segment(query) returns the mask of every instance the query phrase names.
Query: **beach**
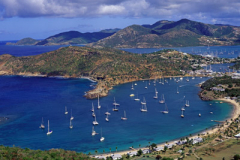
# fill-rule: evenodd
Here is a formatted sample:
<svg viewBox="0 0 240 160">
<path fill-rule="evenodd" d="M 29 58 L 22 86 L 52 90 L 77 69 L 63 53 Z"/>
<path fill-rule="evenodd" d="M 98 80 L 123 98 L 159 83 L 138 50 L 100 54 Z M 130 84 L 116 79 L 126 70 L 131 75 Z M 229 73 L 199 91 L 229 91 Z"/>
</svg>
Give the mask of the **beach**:
<svg viewBox="0 0 240 160">
<path fill-rule="evenodd" d="M 238 103 L 234 100 L 222 98 L 221 99 L 217 99 L 217 100 L 222 101 L 226 103 L 230 103 L 234 107 L 232 111 L 231 116 L 227 119 L 225 119 L 229 122 L 234 119 L 238 118 L 240 114 L 240 107 L 239 103 Z M 105 156 L 107 157 L 112 155 L 113 154 L 120 154 L 121 156 L 125 155 L 130 152 L 133 151 L 138 151 L 139 149 L 143 150 L 146 149 L 150 149 L 147 147 L 139 147 L 141 148 L 132 149 L 121 151 L 114 152 L 102 154 L 96 155 L 94 156 Z M 219 128 L 217 127 L 216 127 L 212 129 L 209 129 L 205 131 L 204 132 L 210 134 L 215 134 L 219 132 Z M 197 137 L 198 137 L 198 133 L 193 133 L 191 137 L 189 137 L 189 139 L 193 139 Z M 176 140 L 168 141 L 168 144 L 174 144 L 179 141 L 181 140 L 179 139 Z M 224 125 L 221 129 L 223 130 L 229 127 L 230 123 L 226 124 L 225 122 Z M 164 147 L 166 143 L 161 143 L 156 145 L 159 147 Z M 203 133 L 203 131 L 202 132 L 199 133 Z"/>
</svg>

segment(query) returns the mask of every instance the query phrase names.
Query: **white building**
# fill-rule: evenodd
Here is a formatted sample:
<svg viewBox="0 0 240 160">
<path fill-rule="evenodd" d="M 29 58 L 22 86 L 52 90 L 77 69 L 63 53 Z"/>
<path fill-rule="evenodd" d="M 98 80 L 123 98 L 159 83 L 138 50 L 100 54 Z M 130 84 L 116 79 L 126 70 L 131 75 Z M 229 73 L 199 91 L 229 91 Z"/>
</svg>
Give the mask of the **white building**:
<svg viewBox="0 0 240 160">
<path fill-rule="evenodd" d="M 137 151 L 130 151 L 132 152 L 128 152 L 127 155 L 129 155 L 131 157 L 137 155 Z"/>
<path fill-rule="evenodd" d="M 114 154 L 111 156 L 113 160 L 117 160 L 122 158 L 123 157 L 119 154 Z"/>
</svg>

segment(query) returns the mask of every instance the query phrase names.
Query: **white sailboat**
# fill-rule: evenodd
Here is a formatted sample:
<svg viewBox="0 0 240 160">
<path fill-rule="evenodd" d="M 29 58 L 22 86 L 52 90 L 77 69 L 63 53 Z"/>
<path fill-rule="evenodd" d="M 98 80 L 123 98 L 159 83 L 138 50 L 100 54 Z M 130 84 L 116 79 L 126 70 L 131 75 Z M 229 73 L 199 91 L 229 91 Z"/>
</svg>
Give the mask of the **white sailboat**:
<svg viewBox="0 0 240 160">
<path fill-rule="evenodd" d="M 116 104 L 115 98 L 114 96 L 114 100 L 113 105 L 118 106 L 116 105 L 121 105 L 117 103 Z"/>
<path fill-rule="evenodd" d="M 42 121 L 40 127 L 38 128 L 44 129 L 45 128 L 43 120 L 43 116 L 42 118 Z"/>
<path fill-rule="evenodd" d="M 185 106 L 188 107 L 190 106 L 188 99 L 187 101 L 186 99 L 186 102 Z"/>
<path fill-rule="evenodd" d="M 71 111 L 71 116 L 70 120 L 73 120 L 74 118 L 72 115 L 72 108 Z"/>
<path fill-rule="evenodd" d="M 152 98 L 157 99 L 158 97 L 158 92 L 155 92 L 155 96 Z"/>
<path fill-rule="evenodd" d="M 137 93 L 137 98 L 133 99 L 136 101 L 140 101 L 139 97 L 138 99 L 138 95 Z"/>
<path fill-rule="evenodd" d="M 115 107 L 114 106 L 113 111 L 118 111 L 117 107 L 116 109 L 116 104 Z"/>
<path fill-rule="evenodd" d="M 94 106 L 92 102 L 92 110 L 90 111 L 94 112 Z"/>
<path fill-rule="evenodd" d="M 108 115 L 107 113 L 105 120 L 108 122 L 109 122 Z"/>
<path fill-rule="evenodd" d="M 70 118 L 70 123 L 69 128 L 72 129 L 73 128 L 72 121 Z"/>
<path fill-rule="evenodd" d="M 94 129 L 94 125 L 92 128 L 92 136 L 95 136 L 97 134 L 95 130 Z"/>
<path fill-rule="evenodd" d="M 102 127 L 101 129 L 101 136 L 100 140 L 101 142 L 105 140 L 105 139 L 102 135 Z"/>
<path fill-rule="evenodd" d="M 144 98 L 143 96 L 143 102 L 142 100 L 141 104 L 146 104 L 145 96 Z"/>
<path fill-rule="evenodd" d="M 185 108 L 183 107 L 180 109 L 183 111 L 185 111 Z"/>
<path fill-rule="evenodd" d="M 147 81 L 146 84 L 145 89 L 149 88 L 147 86 Z"/>
<path fill-rule="evenodd" d="M 183 111 L 182 109 L 182 112 L 181 117 L 184 118 Z"/>
<path fill-rule="evenodd" d="M 50 129 L 49 123 L 49 119 L 48 121 L 48 130 L 47 135 L 53 134 L 51 133 L 54 131 L 50 131 L 49 127 Z"/>
<path fill-rule="evenodd" d="M 199 117 L 201 117 L 201 114 L 199 112 Z"/>
<path fill-rule="evenodd" d="M 163 113 L 166 114 L 170 113 L 168 111 L 168 109 L 166 103 L 165 104 L 165 110 L 161 112 Z"/>
<path fill-rule="evenodd" d="M 107 112 L 105 112 L 105 115 L 111 115 L 110 111 L 109 113 L 108 110 L 108 105 L 107 108 Z"/>
<path fill-rule="evenodd" d="M 95 112 L 92 112 L 92 117 L 95 117 L 96 116 Z"/>
<path fill-rule="evenodd" d="M 97 125 L 100 124 L 96 121 L 96 117 L 95 115 L 95 120 L 93 121 L 93 125 Z"/>
<path fill-rule="evenodd" d="M 131 90 L 134 90 L 133 81 L 132 84 Z"/>
<path fill-rule="evenodd" d="M 177 88 L 177 94 L 179 94 L 178 87 Z"/>
<path fill-rule="evenodd" d="M 121 117 L 122 120 L 127 120 L 126 113 L 124 110 L 124 117 Z"/>
<path fill-rule="evenodd" d="M 65 115 L 68 114 L 67 107 L 65 105 Z"/>
<path fill-rule="evenodd" d="M 162 94 L 162 99 L 158 102 L 162 104 L 165 103 L 164 94 Z"/>
<path fill-rule="evenodd" d="M 186 78 L 186 81 L 189 82 L 189 78 Z"/>
<path fill-rule="evenodd" d="M 142 112 L 147 112 L 147 108 L 146 104 L 142 104 L 142 108 L 139 110 Z"/>
<path fill-rule="evenodd" d="M 96 108 L 100 109 L 101 107 L 99 100 L 99 93 L 98 96 L 98 107 Z"/>
</svg>

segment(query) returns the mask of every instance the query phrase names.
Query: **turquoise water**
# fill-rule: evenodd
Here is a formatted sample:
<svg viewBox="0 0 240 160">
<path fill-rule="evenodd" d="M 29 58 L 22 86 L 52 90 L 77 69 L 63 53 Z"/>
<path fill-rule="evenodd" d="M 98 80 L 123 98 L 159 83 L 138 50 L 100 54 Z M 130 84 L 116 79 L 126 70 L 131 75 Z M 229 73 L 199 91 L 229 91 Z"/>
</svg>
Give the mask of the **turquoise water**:
<svg viewBox="0 0 240 160">
<path fill-rule="evenodd" d="M 148 145 L 148 142 L 160 143 L 187 136 L 204 130 L 218 124 L 210 120 L 223 120 L 229 117 L 232 110 L 232 106 L 226 103 L 220 103 L 201 101 L 197 95 L 199 88 L 195 85 L 208 78 L 197 78 L 188 82 L 185 79 L 178 83 L 166 78 L 168 82 L 163 85 L 159 83 L 153 87 L 153 83 L 145 90 L 146 82 L 138 81 L 135 90 L 131 90 L 132 83 L 123 84 L 115 87 L 110 91 L 109 96 L 100 98 L 101 109 L 97 111 L 97 100 L 88 100 L 83 97 L 84 93 L 92 88 L 89 86 L 94 83 L 87 80 L 79 79 L 65 79 L 49 78 L 9 76 L 2 76 L 0 79 L 0 116 L 5 116 L 10 117 L 8 122 L 0 125 L 0 144 L 11 146 L 13 145 L 25 148 L 26 147 L 33 149 L 42 149 L 61 148 L 86 153 L 95 151 L 102 152 L 104 149 L 107 153 L 111 147 L 113 152 L 117 146 L 118 150 L 126 150 L 131 146 L 135 147 Z M 97 118 L 99 125 L 95 127 L 96 132 L 100 133 L 102 128 L 102 133 L 105 138 L 105 142 L 99 142 L 100 134 L 93 137 L 91 135 L 93 117 L 91 115 L 91 105 L 94 102 Z M 162 114 L 161 111 L 165 109 L 165 105 L 158 102 L 159 100 L 153 99 L 155 88 L 157 88 L 159 97 L 164 93 L 169 112 L 169 114 Z M 141 104 L 133 100 L 135 98 L 128 96 L 132 93 L 137 94 L 140 99 L 146 98 L 148 111 L 147 113 L 140 112 Z M 39 128 L 43 116 L 44 123 L 47 128 L 47 120 L 50 120 L 50 128 L 54 132 L 49 136 L 46 135 L 47 129 L 43 130 Z M 181 108 L 185 103 L 186 99 L 190 101 L 190 105 L 184 113 L 185 117 L 181 118 Z M 112 112 L 114 96 L 119 104 L 119 112 Z M 70 110 L 73 109 L 73 130 L 69 129 Z M 104 113 L 108 110 L 111 114 L 109 117 L 110 122 L 106 122 Z M 127 121 L 122 121 L 121 118 L 125 112 L 126 110 Z M 64 115 L 65 106 L 68 107 L 69 115 Z M 180 93 L 176 94 L 177 86 Z M 197 117 L 200 112 L 202 117 Z"/>
</svg>

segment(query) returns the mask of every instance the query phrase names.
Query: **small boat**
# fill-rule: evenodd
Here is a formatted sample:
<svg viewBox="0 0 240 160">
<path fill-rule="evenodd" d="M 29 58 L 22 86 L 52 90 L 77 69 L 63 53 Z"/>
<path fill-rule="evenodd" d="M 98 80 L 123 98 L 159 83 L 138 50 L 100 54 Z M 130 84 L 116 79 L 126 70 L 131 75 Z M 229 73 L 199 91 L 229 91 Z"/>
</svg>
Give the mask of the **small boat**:
<svg viewBox="0 0 240 160">
<path fill-rule="evenodd" d="M 49 127 L 50 129 L 49 121 L 48 119 L 48 130 L 47 135 L 53 134 L 51 133 L 54 131 L 50 131 Z"/>
<path fill-rule="evenodd" d="M 73 128 L 72 121 L 70 118 L 70 124 L 69 128 L 72 129 Z"/>
<path fill-rule="evenodd" d="M 188 107 L 190 106 L 188 99 L 187 101 L 186 99 L 186 102 L 185 106 Z"/>
<path fill-rule="evenodd" d="M 162 104 L 165 103 L 164 94 L 162 94 L 162 99 L 158 102 Z"/>
<path fill-rule="evenodd" d="M 97 134 L 95 130 L 94 129 L 94 125 L 92 128 L 92 136 L 95 136 Z"/>
<path fill-rule="evenodd" d="M 177 94 L 179 94 L 178 87 L 177 88 Z"/>
<path fill-rule="evenodd" d="M 108 115 L 108 113 L 105 119 L 108 123 L 109 122 Z"/>
<path fill-rule="evenodd" d="M 137 86 L 137 83 L 133 84 L 136 86 Z"/>
<path fill-rule="evenodd" d="M 127 120 L 126 113 L 124 110 L 124 117 L 121 117 L 122 120 Z"/>
<path fill-rule="evenodd" d="M 213 114 L 213 112 L 210 112 L 210 114 Z"/>
<path fill-rule="evenodd" d="M 137 93 L 137 98 L 133 99 L 136 101 L 140 101 L 139 97 L 138 99 L 138 95 Z"/>
<path fill-rule="evenodd" d="M 72 115 L 72 108 L 71 111 L 71 116 L 70 120 L 73 120 L 74 118 Z"/>
<path fill-rule="evenodd" d="M 141 104 L 146 104 L 145 96 L 144 98 L 143 96 L 143 102 L 142 100 Z"/>
<path fill-rule="evenodd" d="M 201 117 L 201 114 L 199 112 L 199 117 Z"/>
<path fill-rule="evenodd" d="M 100 109 L 101 107 L 99 100 L 99 93 L 98 96 L 98 107 L 96 108 Z"/>
<path fill-rule="evenodd" d="M 183 107 L 180 109 L 183 111 L 185 111 L 185 108 Z"/>
<path fill-rule="evenodd" d="M 189 78 L 186 78 L 186 81 L 189 82 Z"/>
<path fill-rule="evenodd" d="M 113 111 L 118 111 L 117 107 L 116 109 L 116 104 L 114 109 L 113 107 Z"/>
<path fill-rule="evenodd" d="M 134 90 L 134 87 L 132 82 L 132 85 L 131 90 Z"/>
<path fill-rule="evenodd" d="M 224 103 L 222 101 L 218 103 Z"/>
<path fill-rule="evenodd" d="M 65 105 L 65 115 L 68 114 L 67 107 Z"/>
<path fill-rule="evenodd" d="M 134 97 L 135 95 L 134 94 L 130 94 L 130 97 Z"/>
<path fill-rule="evenodd" d="M 181 80 L 183 80 L 183 77 L 178 78 Z"/>
<path fill-rule="evenodd" d="M 100 140 L 101 142 L 105 140 L 105 139 L 102 135 L 102 127 L 101 129 L 101 136 Z"/>
<path fill-rule="evenodd" d="M 166 103 L 165 104 L 165 110 L 160 112 L 163 112 L 161 113 L 168 114 L 169 113 L 168 110 Z"/>
<path fill-rule="evenodd" d="M 192 78 L 193 79 L 195 79 L 194 75 Z"/>
<path fill-rule="evenodd" d="M 108 105 L 107 108 L 107 112 L 105 112 L 105 115 L 111 115 L 110 111 L 109 113 L 108 110 Z"/>
<path fill-rule="evenodd" d="M 92 117 L 95 117 L 96 116 L 94 111 L 93 113 L 92 111 Z"/>
<path fill-rule="evenodd" d="M 97 125 L 100 124 L 96 121 L 96 117 L 95 115 L 95 120 L 93 121 L 93 125 Z"/>
<path fill-rule="evenodd" d="M 184 118 L 183 111 L 182 109 L 182 112 L 181 117 Z"/>
<path fill-rule="evenodd" d="M 147 81 L 146 84 L 145 89 L 149 88 L 147 86 Z"/>
<path fill-rule="evenodd" d="M 121 104 L 116 103 L 115 98 L 114 96 L 114 100 L 113 105 L 117 105 L 116 106 Z"/>
<path fill-rule="evenodd" d="M 142 104 L 142 108 L 139 110 L 142 112 L 147 112 L 147 108 L 146 104 Z"/>
<path fill-rule="evenodd" d="M 43 116 L 42 118 L 42 121 L 40 127 L 38 128 L 44 129 L 45 128 L 43 120 Z"/>
</svg>

